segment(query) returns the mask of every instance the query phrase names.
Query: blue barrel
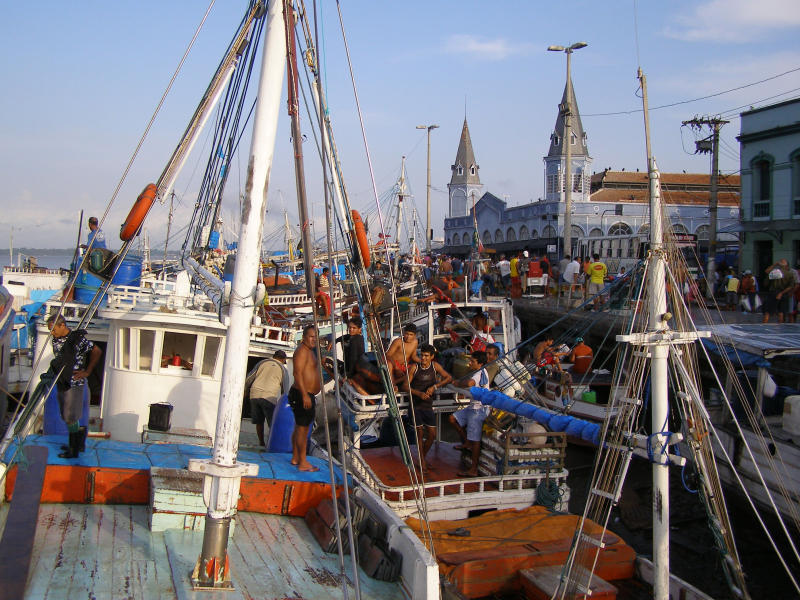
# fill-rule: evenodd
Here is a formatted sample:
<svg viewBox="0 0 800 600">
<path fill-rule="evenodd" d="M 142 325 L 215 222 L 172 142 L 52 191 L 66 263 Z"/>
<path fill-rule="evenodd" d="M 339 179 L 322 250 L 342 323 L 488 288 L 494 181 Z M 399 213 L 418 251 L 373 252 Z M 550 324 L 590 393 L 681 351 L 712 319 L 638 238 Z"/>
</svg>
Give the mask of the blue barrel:
<svg viewBox="0 0 800 600">
<path fill-rule="evenodd" d="M 79 273 L 74 286 L 74 299 L 76 302 L 87 303 L 91 302 L 95 294 L 102 284 L 103 280 L 82 269 Z M 104 297 L 103 302 L 106 302 Z"/>
<path fill-rule="evenodd" d="M 67 427 L 61 416 L 57 395 L 57 389 L 55 385 L 45 403 L 43 431 L 45 435 L 62 435 L 66 436 L 68 433 Z M 83 401 L 83 410 L 80 425 L 86 427 L 88 426 L 89 416 L 89 386 L 85 383 L 82 387 L 84 392 Z"/>
<path fill-rule="evenodd" d="M 268 452 L 281 453 L 290 453 L 293 451 L 292 444 L 292 436 L 295 426 L 295 421 L 292 409 L 289 404 L 287 395 L 283 395 L 276 406 L 273 417 L 266 446 Z M 314 426 L 313 421 L 308 432 L 309 440 Z"/>
<path fill-rule="evenodd" d="M 130 286 L 139 286 L 142 270 L 142 259 L 139 257 L 126 257 L 119 266 L 112 280 L 112 284 Z"/>
<path fill-rule="evenodd" d="M 234 277 L 235 265 L 235 255 L 228 255 L 226 258 L 223 271 L 223 281 L 232 282 Z"/>
<path fill-rule="evenodd" d="M 220 239 L 220 235 L 219 231 L 212 231 L 209 236 L 208 247 L 212 250 L 218 248 Z"/>
</svg>

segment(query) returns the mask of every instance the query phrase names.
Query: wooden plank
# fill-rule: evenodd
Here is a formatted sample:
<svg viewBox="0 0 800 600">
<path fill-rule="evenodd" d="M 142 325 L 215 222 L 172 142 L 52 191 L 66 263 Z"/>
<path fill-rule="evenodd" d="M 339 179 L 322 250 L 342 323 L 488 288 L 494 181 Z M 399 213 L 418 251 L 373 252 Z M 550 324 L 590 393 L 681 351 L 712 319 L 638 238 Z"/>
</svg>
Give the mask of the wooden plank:
<svg viewBox="0 0 800 600">
<path fill-rule="evenodd" d="M 60 554 L 60 542 L 62 534 L 60 523 L 65 513 L 64 506 L 54 505 L 42 505 L 37 526 L 36 543 L 37 552 L 33 553 L 36 569 L 30 573 L 27 591 L 27 596 L 31 598 L 44 598 L 47 594 L 51 578 L 61 559 Z"/>
<path fill-rule="evenodd" d="M 92 579 L 96 574 L 96 565 L 98 549 L 97 544 L 97 532 L 100 513 L 97 507 L 83 506 L 82 527 L 77 552 L 73 566 L 73 572 L 67 594 L 68 598 L 90 598 L 94 583 Z"/>
<path fill-rule="evenodd" d="M 114 512 L 116 507 L 101 507 L 98 510 L 97 525 L 94 534 L 97 546 L 97 552 L 95 556 L 95 575 L 93 579 L 92 595 L 97 598 L 111 597 L 112 591 L 112 580 L 111 573 L 113 562 L 113 556 Z"/>
<path fill-rule="evenodd" d="M 39 512 L 39 507 L 46 468 L 48 451 L 44 446 L 24 446 L 24 456 L 28 463 L 27 468 L 18 470 L 14 496 L 10 506 L 0 544 L 0 599 L 16 599 L 24 596 L 33 551 Z"/>
<path fill-rule="evenodd" d="M 132 571 L 131 559 L 132 551 L 133 526 L 131 520 L 130 506 L 118 506 L 113 512 L 113 560 L 111 572 L 112 588 L 112 598 L 133 598 L 131 587 Z"/>
</svg>

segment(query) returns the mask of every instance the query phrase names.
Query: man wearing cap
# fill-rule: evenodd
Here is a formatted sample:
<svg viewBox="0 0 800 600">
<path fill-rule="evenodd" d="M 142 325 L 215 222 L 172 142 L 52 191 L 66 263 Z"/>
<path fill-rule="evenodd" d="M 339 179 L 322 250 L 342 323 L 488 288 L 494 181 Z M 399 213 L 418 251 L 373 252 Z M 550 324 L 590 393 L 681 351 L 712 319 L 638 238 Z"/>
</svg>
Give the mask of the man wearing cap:
<svg viewBox="0 0 800 600">
<path fill-rule="evenodd" d="M 271 358 L 260 361 L 248 375 L 245 384 L 245 393 L 249 393 L 251 412 L 251 422 L 256 425 L 256 429 L 260 445 L 265 447 L 264 430 L 264 420 L 271 427 L 275 407 L 283 394 L 287 393 L 290 385 L 288 372 L 285 366 L 287 357 L 283 350 L 277 349 Z"/>
<path fill-rule="evenodd" d="M 763 323 L 768 323 L 770 314 L 774 312 L 777 313 L 777 319 L 778 323 L 784 323 L 784 315 L 789 313 L 790 305 L 790 298 L 794 291 L 795 283 L 795 278 L 789 267 L 787 259 L 781 259 L 765 270 L 767 277 L 767 298 L 764 304 L 764 308 Z"/>
<path fill-rule="evenodd" d="M 87 244 L 82 246 L 84 248 L 91 248 L 93 249 L 98 248 L 105 249 L 107 248 L 104 234 L 101 229 L 99 229 L 97 217 L 91 216 L 88 221 L 89 232 L 87 238 Z"/>
</svg>

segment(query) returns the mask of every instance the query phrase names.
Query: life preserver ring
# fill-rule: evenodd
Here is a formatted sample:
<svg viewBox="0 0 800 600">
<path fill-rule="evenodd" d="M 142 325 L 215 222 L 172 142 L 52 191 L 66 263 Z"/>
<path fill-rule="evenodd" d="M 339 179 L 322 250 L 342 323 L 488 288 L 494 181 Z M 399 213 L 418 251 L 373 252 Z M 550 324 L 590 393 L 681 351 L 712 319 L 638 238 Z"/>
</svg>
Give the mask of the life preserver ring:
<svg viewBox="0 0 800 600">
<path fill-rule="evenodd" d="M 365 226 L 358 211 L 355 210 L 351 210 L 351 215 L 354 226 L 355 241 L 357 244 L 364 268 L 369 268 L 371 261 L 369 246 Z"/>
<path fill-rule="evenodd" d="M 139 230 L 156 197 L 157 189 L 156 185 L 152 183 L 147 185 L 139 196 L 131 209 L 120 231 L 120 239 L 124 242 L 131 240 Z"/>
</svg>

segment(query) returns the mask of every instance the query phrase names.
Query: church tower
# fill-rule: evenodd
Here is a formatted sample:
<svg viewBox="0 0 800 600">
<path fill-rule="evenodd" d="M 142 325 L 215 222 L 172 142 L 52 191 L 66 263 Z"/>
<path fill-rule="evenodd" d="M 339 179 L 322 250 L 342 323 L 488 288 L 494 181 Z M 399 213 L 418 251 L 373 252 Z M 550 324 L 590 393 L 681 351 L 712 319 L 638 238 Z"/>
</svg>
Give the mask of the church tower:
<svg viewBox="0 0 800 600">
<path fill-rule="evenodd" d="M 448 185 L 449 201 L 449 210 L 448 217 L 458 217 L 468 215 L 473 203 L 480 199 L 483 193 L 483 186 L 480 181 L 478 173 L 479 167 L 476 162 L 473 151 L 467 122 L 465 118 L 455 161 L 451 168 L 452 173 L 451 180 Z"/>
<path fill-rule="evenodd" d="M 574 85 L 569 86 L 571 92 L 568 99 L 568 88 L 565 84 L 559 112 L 554 129 L 550 137 L 550 144 L 548 154 L 544 157 L 545 173 L 545 201 L 565 201 L 566 150 L 564 136 L 565 120 L 563 107 L 569 107 L 572 115 L 570 120 L 571 132 L 571 157 L 572 193 L 571 197 L 573 202 L 584 202 L 589 200 L 591 173 L 589 169 L 592 159 L 589 155 L 586 134 L 583 128 L 574 91 Z"/>
</svg>

